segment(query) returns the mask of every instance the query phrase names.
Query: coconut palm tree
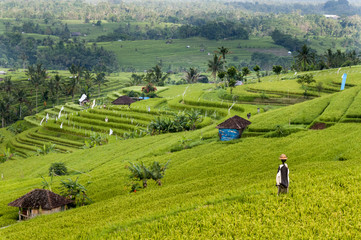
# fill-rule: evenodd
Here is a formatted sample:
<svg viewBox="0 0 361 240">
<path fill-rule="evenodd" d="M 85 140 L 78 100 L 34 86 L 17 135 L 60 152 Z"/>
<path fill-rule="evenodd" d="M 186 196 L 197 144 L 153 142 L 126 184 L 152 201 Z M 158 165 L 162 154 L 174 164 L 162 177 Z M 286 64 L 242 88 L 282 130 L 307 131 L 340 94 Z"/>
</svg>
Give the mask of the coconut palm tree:
<svg viewBox="0 0 361 240">
<path fill-rule="evenodd" d="M 7 104 L 3 101 L 5 100 L 0 100 L 0 113 L 2 124 L 2 128 L 6 127 L 5 126 L 5 122 L 6 124 L 5 120 L 8 113 L 6 105 Z"/>
<path fill-rule="evenodd" d="M 222 57 L 223 56 L 217 56 L 217 54 L 214 54 L 213 59 L 208 61 L 208 70 L 206 71 L 211 71 L 212 73 L 213 78 L 216 80 L 217 72 L 222 70 L 223 68 L 223 61 L 221 61 Z"/>
<path fill-rule="evenodd" d="M 72 101 L 74 101 L 74 95 L 79 91 L 80 87 L 80 83 L 77 77 L 75 77 L 70 80 L 66 86 L 67 94 L 72 96 Z"/>
<path fill-rule="evenodd" d="M 36 114 L 38 110 L 38 92 L 39 88 L 44 82 L 47 77 L 47 73 L 45 68 L 42 68 L 42 64 L 38 64 L 35 66 L 29 66 L 27 71 L 26 74 L 28 77 L 31 84 L 35 89 L 36 93 Z"/>
<path fill-rule="evenodd" d="M 98 85 L 98 96 L 100 96 L 101 92 L 101 85 L 105 85 L 106 87 L 106 83 L 109 81 L 105 78 L 105 73 L 103 72 L 99 72 L 97 73 L 96 74 L 96 75 L 93 80 L 96 85 Z"/>
<path fill-rule="evenodd" d="M 59 104 L 59 95 L 61 91 L 62 91 L 64 86 L 63 87 L 64 82 L 63 84 L 61 77 L 57 74 L 54 76 L 53 83 L 54 89 L 54 93 L 56 97 L 56 104 Z"/>
<path fill-rule="evenodd" d="M 224 61 L 226 61 L 226 55 L 230 53 L 229 50 L 229 48 L 226 48 L 222 46 L 223 47 L 217 48 L 220 50 L 215 52 L 217 52 L 217 53 L 221 54 Z"/>
<path fill-rule="evenodd" d="M 11 92 L 12 92 L 14 85 L 12 81 L 11 80 L 11 76 L 8 76 L 4 77 L 4 82 L 3 80 L 2 88 L 8 95 L 9 98 Z"/>
<path fill-rule="evenodd" d="M 26 102 L 27 102 L 27 97 L 28 95 L 24 89 L 16 89 L 14 93 L 13 94 L 13 95 L 15 99 L 19 104 L 19 119 L 21 119 L 22 108 L 22 104 Z"/>
<path fill-rule="evenodd" d="M 184 81 L 185 79 L 189 84 L 194 83 L 196 83 L 198 79 L 199 75 L 198 71 L 197 70 L 197 69 L 191 67 L 190 69 L 189 67 L 189 71 L 185 71 Z"/>
<path fill-rule="evenodd" d="M 300 50 L 297 50 L 298 55 L 297 53 L 296 60 L 297 68 L 301 71 L 306 71 L 310 68 L 308 67 L 313 64 L 314 58 L 314 53 L 313 53 L 311 48 L 309 48 L 305 43 Z"/>
</svg>

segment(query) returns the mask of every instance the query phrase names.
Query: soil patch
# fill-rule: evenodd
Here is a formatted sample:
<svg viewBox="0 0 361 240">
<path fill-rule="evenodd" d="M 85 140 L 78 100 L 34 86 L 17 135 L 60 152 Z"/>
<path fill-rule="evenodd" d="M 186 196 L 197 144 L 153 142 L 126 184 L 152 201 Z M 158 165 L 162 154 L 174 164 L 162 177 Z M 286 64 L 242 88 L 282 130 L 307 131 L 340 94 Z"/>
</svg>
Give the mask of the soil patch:
<svg viewBox="0 0 361 240">
<path fill-rule="evenodd" d="M 326 124 L 324 123 L 316 123 L 309 129 L 316 130 L 322 130 L 326 128 Z"/>
</svg>

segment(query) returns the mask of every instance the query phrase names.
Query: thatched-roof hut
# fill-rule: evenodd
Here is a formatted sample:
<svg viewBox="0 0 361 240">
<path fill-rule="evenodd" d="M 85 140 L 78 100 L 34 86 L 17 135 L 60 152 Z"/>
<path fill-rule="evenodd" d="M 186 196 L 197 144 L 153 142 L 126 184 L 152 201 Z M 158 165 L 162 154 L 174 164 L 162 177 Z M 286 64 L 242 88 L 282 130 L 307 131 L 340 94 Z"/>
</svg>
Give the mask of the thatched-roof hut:
<svg viewBox="0 0 361 240">
<path fill-rule="evenodd" d="M 61 196 L 48 190 L 42 189 L 35 189 L 30 192 L 26 194 L 18 199 L 8 204 L 8 206 L 19 207 L 19 220 L 25 219 L 24 220 L 32 218 L 38 215 L 47 214 L 58 212 L 66 210 L 68 204 L 72 203 L 72 201 Z"/>
<path fill-rule="evenodd" d="M 231 118 L 228 119 L 216 127 L 217 128 L 219 129 L 219 136 L 221 141 L 226 141 L 234 139 L 237 139 L 241 137 L 242 133 L 247 126 L 251 124 L 251 122 L 243 118 L 236 115 Z"/>
<path fill-rule="evenodd" d="M 135 100 L 134 100 L 128 96 L 124 95 L 125 96 L 121 96 L 112 102 L 112 104 L 117 105 L 129 105 L 129 107 L 131 103 L 135 102 Z"/>
</svg>

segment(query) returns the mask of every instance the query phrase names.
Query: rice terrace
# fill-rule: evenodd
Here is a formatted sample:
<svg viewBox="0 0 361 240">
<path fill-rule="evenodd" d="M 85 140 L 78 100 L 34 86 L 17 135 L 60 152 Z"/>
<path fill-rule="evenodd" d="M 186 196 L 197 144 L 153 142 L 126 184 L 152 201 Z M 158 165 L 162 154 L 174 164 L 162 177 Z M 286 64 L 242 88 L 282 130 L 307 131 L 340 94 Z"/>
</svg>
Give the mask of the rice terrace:
<svg viewBox="0 0 361 240">
<path fill-rule="evenodd" d="M 359 202 L 361 198 L 361 37 L 361 5 L 357 0 L 303 1 L 252 1 L 104 0 L 0 0 L 0 239 L 359 239 L 361 235 Z"/>
</svg>

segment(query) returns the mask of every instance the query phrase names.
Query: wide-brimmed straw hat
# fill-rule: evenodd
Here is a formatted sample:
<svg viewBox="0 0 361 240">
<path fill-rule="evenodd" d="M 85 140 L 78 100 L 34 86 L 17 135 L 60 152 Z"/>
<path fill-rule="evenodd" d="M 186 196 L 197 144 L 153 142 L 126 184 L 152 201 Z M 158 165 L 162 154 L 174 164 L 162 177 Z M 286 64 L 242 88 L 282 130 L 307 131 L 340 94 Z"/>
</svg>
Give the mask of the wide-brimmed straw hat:
<svg viewBox="0 0 361 240">
<path fill-rule="evenodd" d="M 286 155 L 285 154 L 281 154 L 279 158 L 279 159 L 283 160 L 287 160 L 288 159 Z"/>
</svg>

